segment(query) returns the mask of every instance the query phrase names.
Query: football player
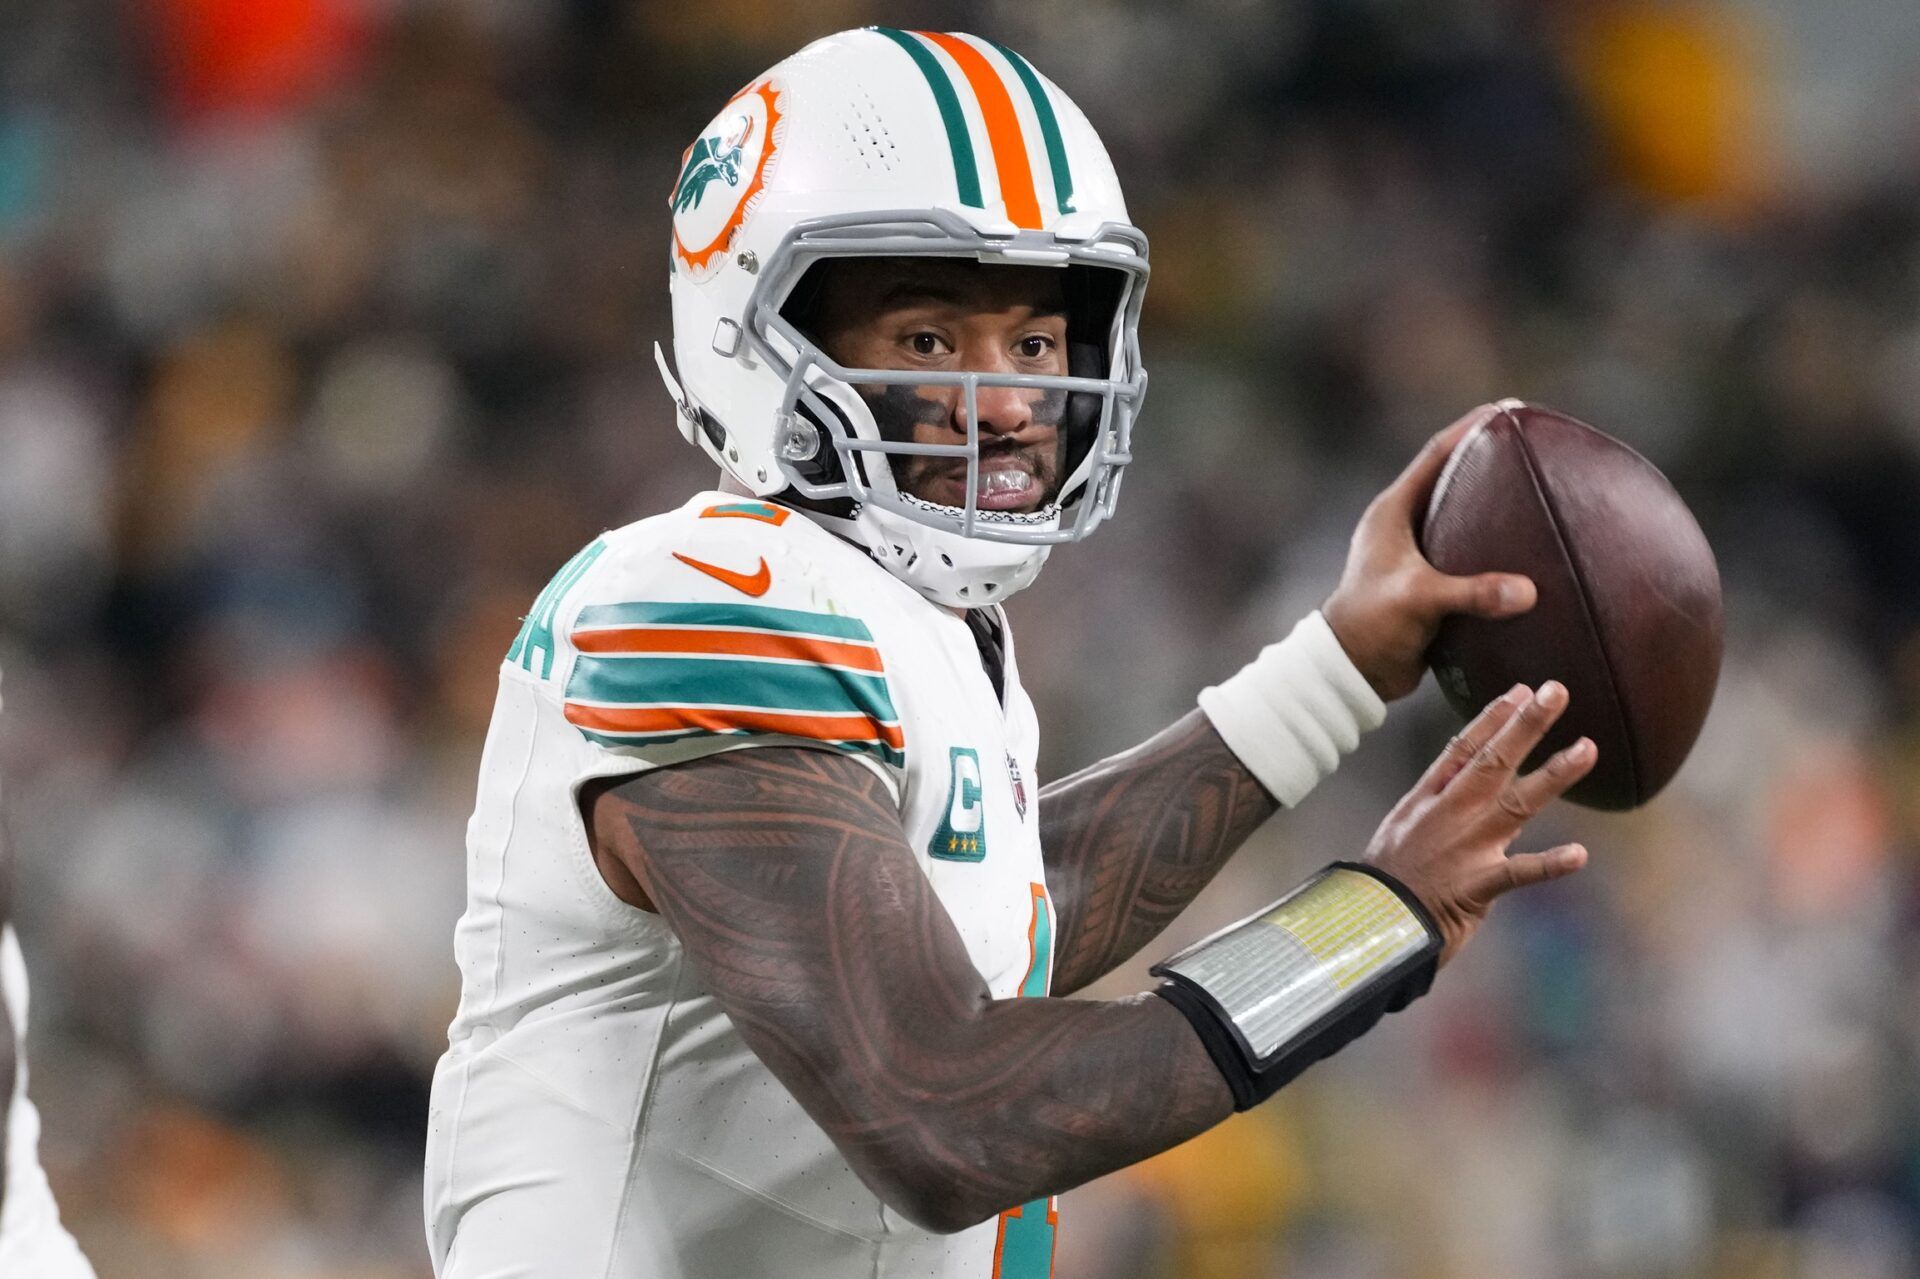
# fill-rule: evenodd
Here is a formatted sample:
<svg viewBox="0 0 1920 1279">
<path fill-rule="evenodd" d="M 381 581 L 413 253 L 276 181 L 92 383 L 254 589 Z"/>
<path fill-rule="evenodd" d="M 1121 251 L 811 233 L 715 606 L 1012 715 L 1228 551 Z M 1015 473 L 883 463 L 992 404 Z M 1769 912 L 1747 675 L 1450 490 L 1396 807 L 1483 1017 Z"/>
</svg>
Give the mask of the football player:
<svg viewBox="0 0 1920 1279">
<path fill-rule="evenodd" d="M 1527 777 L 1514 771 L 1566 702 L 1560 686 L 1513 690 L 1461 734 L 1361 850 L 1330 850 L 1330 865 L 1248 921 L 1161 963 L 1157 990 L 1120 1001 L 1063 1000 L 1149 943 L 1276 808 L 1296 804 L 1422 675 L 1421 653 L 1448 612 L 1504 617 L 1532 606 L 1525 578 L 1441 576 L 1415 550 L 1411 520 L 1468 421 L 1439 434 L 1361 519 L 1344 577 L 1326 604 L 1156 738 L 1033 793 L 1038 728 L 1001 603 L 1033 581 L 1052 546 L 1087 536 L 1113 513 L 1146 383 L 1136 336 L 1148 257 L 1103 148 L 1079 109 L 1017 53 L 978 37 L 872 28 L 816 42 L 741 90 L 690 146 L 671 199 L 675 367 L 660 359 L 684 432 L 723 468 L 720 488 L 592 542 L 540 594 L 506 657 L 469 832 L 469 903 L 455 938 L 463 998 L 434 1082 L 425 1201 L 438 1274 L 675 1279 L 1046 1276 L 1052 1260 L 1058 1192 L 1164 1149 L 1253 1104 L 1423 990 L 1503 891 L 1577 870 L 1582 849 L 1508 857 L 1520 825 L 1592 765 L 1584 740 Z"/>
<path fill-rule="evenodd" d="M 27 1078 L 24 1044 L 27 1016 L 27 974 L 12 922 L 12 859 L 4 829 L 0 827 L 0 1092 L 8 1101 L 0 1111 L 0 1276 L 40 1279 L 93 1279 L 93 1271 L 60 1221 L 57 1207 L 38 1159 L 39 1116 L 26 1094 Z"/>
</svg>

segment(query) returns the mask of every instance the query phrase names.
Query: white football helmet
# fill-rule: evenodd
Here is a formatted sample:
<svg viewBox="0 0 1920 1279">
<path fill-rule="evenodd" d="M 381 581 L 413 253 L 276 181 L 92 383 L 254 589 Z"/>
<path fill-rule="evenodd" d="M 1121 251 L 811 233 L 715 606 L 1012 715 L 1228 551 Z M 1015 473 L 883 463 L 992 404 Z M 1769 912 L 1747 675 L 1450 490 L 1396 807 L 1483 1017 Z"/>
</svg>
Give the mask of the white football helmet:
<svg viewBox="0 0 1920 1279">
<path fill-rule="evenodd" d="M 1083 538 L 1113 511 L 1146 383 L 1136 326 L 1148 273 L 1146 237 L 1129 223 L 1112 162 L 1080 110 L 1017 53 L 976 36 L 869 28 L 823 38 L 772 68 L 729 101 L 688 150 L 673 192 L 672 299 L 677 378 L 656 346 L 660 369 L 679 407 L 681 430 L 756 496 L 789 490 L 829 505 L 829 522 L 897 576 L 936 602 L 963 608 L 999 602 L 1031 582 L 1054 544 Z M 1069 376 L 851 369 L 834 362 L 782 312 L 807 269 L 822 259 L 854 256 L 944 256 L 1067 271 Z M 1009 386 L 1064 393 L 1066 450 L 1060 491 L 1049 507 L 1029 514 L 975 509 L 982 478 L 975 396 L 981 386 Z M 967 403 L 965 443 L 925 444 L 884 437 L 857 386 L 958 385 Z M 892 456 L 931 455 L 966 459 L 965 507 L 920 501 L 897 487 Z"/>
</svg>

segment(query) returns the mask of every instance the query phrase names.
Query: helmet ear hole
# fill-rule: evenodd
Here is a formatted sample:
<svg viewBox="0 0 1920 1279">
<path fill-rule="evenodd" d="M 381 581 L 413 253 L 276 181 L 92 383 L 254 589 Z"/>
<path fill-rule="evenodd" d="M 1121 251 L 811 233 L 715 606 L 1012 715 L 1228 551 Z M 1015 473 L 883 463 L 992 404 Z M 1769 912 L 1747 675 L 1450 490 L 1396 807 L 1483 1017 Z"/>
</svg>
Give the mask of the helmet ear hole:
<svg viewBox="0 0 1920 1279">
<path fill-rule="evenodd" d="M 789 464 L 805 482 L 824 486 L 842 483 L 846 479 L 842 456 L 832 443 L 837 438 L 857 438 L 857 433 L 846 412 L 825 395 L 802 393 L 793 411 L 820 433 L 820 446 L 812 458 Z M 824 258 L 809 265 L 779 308 L 779 314 L 810 340 L 816 339 L 816 321 L 834 260 Z M 853 460 L 861 481 L 871 487 L 864 460 L 856 453 Z M 829 425 L 829 417 L 838 425 L 838 430 Z"/>
<path fill-rule="evenodd" d="M 845 474 L 840 452 L 833 445 L 834 438 L 854 438 L 854 429 L 843 410 L 823 396 L 806 395 L 795 406 L 795 413 L 819 432 L 820 444 L 814 456 L 801 462 L 790 463 L 796 473 L 807 482 L 824 486 L 841 483 Z M 856 453 L 854 463 L 863 482 L 867 479 L 864 462 Z M 823 415 L 830 415 L 838 424 L 838 430 L 831 428 Z"/>
</svg>

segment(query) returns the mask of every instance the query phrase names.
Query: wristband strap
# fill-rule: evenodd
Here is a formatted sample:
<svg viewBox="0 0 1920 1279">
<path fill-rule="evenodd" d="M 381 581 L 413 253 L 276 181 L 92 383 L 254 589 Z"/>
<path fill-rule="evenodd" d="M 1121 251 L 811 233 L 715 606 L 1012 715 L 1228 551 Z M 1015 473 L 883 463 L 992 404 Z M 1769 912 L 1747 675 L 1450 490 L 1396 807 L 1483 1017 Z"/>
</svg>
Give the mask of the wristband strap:
<svg viewBox="0 0 1920 1279">
<path fill-rule="evenodd" d="M 1266 647 L 1253 662 L 1222 683 L 1202 690 L 1198 704 L 1231 750 L 1281 805 L 1293 808 L 1356 747 L 1362 734 L 1383 723 L 1387 706 L 1361 675 L 1318 610 L 1300 621 L 1283 641 Z"/>
<path fill-rule="evenodd" d="M 1232 1089 L 1237 1109 L 1247 1109 L 1372 1027 L 1385 1014 L 1403 1008 L 1430 988 L 1441 947 L 1440 933 L 1426 909 L 1410 891 L 1376 867 L 1337 862 L 1271 906 L 1152 967 L 1151 972 L 1168 980 L 1157 992 L 1188 1018 Z"/>
</svg>

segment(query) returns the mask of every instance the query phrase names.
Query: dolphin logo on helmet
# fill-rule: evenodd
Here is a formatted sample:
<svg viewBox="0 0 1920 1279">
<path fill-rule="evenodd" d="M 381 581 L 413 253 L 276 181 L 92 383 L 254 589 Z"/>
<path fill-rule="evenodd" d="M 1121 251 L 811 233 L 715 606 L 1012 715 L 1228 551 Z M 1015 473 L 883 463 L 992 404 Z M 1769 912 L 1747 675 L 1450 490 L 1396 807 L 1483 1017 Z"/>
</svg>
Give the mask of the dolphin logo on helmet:
<svg viewBox="0 0 1920 1279">
<path fill-rule="evenodd" d="M 729 187 L 738 187 L 745 144 L 752 134 L 755 121 L 749 116 L 741 119 L 737 133 L 725 140 L 718 136 L 701 137 L 690 150 L 675 190 L 673 206 L 676 213 L 698 207 L 708 185 L 717 180 L 724 180 Z"/>
</svg>

